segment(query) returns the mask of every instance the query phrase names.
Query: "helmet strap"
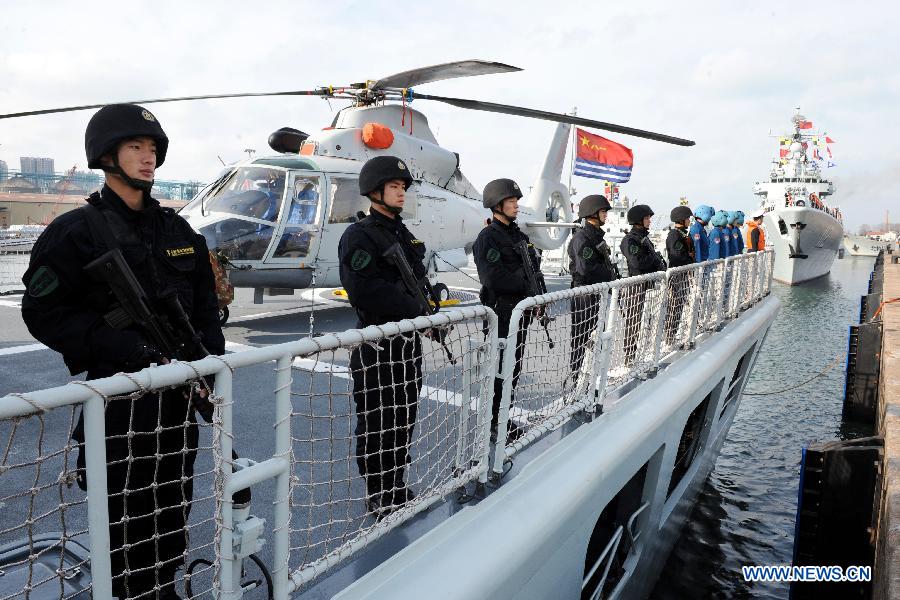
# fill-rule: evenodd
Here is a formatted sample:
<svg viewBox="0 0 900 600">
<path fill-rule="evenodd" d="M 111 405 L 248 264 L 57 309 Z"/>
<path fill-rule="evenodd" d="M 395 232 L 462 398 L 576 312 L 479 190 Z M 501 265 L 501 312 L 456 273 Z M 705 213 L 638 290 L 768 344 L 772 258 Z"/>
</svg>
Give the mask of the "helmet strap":
<svg viewBox="0 0 900 600">
<path fill-rule="evenodd" d="M 376 199 L 372 193 L 370 193 L 369 199 L 371 203 L 377 204 L 382 206 L 389 212 L 395 215 L 400 215 L 404 208 L 396 206 L 391 206 L 387 205 L 384 201 L 384 187 L 383 183 L 380 187 L 372 192 L 379 192 L 380 198 Z"/>
<path fill-rule="evenodd" d="M 516 221 L 516 217 L 511 217 L 505 213 L 502 209 L 498 208 L 503 204 L 502 200 L 499 204 L 491 208 L 492 213 L 495 214 L 500 215 L 504 218 L 507 223 L 512 223 Z"/>
<path fill-rule="evenodd" d="M 126 174 L 119 164 L 117 155 L 115 153 L 111 153 L 113 167 L 101 166 L 102 170 L 105 172 L 117 175 L 123 179 L 123 180 L 128 186 L 140 191 L 149 193 L 152 189 L 155 180 L 148 181 L 135 179 Z"/>
</svg>

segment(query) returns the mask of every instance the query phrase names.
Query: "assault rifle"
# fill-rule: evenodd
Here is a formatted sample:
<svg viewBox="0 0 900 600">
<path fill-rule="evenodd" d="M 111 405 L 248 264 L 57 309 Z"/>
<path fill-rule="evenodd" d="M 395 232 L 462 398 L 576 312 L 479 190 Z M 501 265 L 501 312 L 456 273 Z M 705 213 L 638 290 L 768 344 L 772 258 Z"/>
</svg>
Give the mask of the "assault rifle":
<svg viewBox="0 0 900 600">
<path fill-rule="evenodd" d="M 531 296 L 537 296 L 548 292 L 543 281 L 538 279 L 534 271 L 533 265 L 526 241 L 522 240 L 513 245 L 522 261 L 525 274 L 530 288 Z M 539 310 L 538 319 L 546 334 L 549 348 L 554 348 L 554 343 L 549 332 L 548 325 L 552 320 L 543 310 Z"/>
<path fill-rule="evenodd" d="M 438 297 L 427 278 L 416 278 L 403 250 L 398 242 L 393 244 L 382 255 L 392 262 L 400 271 L 404 286 L 415 298 L 419 306 L 420 314 L 429 315 L 437 313 L 440 302 Z M 431 330 L 436 339 L 442 346 L 450 363 L 456 365 L 455 359 L 446 343 L 447 329 L 435 327 Z M 435 303 L 430 302 L 423 291 L 424 286 Z"/>
<path fill-rule="evenodd" d="M 612 254 L 606 241 L 604 239 L 601 243 L 595 246 L 596 249 L 607 262 L 616 280 L 622 278 L 618 267 L 614 261 L 613 262 Z"/>
<path fill-rule="evenodd" d="M 104 316 L 104 320 L 113 328 L 120 329 L 135 324 L 143 330 L 152 344 L 166 357 L 181 360 L 198 360 L 211 354 L 202 344 L 200 335 L 195 331 L 174 290 L 168 290 L 159 297 L 166 311 L 164 315 L 158 315 L 153 308 L 149 298 L 126 261 L 119 248 L 108 251 L 84 267 L 85 272 L 96 280 L 108 284 L 118 302 L 118 306 Z"/>
<path fill-rule="evenodd" d="M 84 267 L 84 271 L 96 280 L 108 284 L 119 305 L 104 316 L 104 320 L 113 328 L 120 329 L 135 324 L 144 331 L 152 344 L 166 357 L 181 360 L 198 360 L 211 354 L 202 343 L 200 335 L 195 331 L 174 290 L 169 290 L 160 297 L 166 312 L 162 317 L 156 313 L 146 293 L 135 276 L 118 247 L 108 251 Z M 207 423 L 213 423 L 213 404 L 192 391 L 189 400 Z M 250 487 L 235 493 L 234 499 L 236 503 L 250 502 Z M 232 449 L 232 459 L 237 461 L 238 455 Z"/>
</svg>

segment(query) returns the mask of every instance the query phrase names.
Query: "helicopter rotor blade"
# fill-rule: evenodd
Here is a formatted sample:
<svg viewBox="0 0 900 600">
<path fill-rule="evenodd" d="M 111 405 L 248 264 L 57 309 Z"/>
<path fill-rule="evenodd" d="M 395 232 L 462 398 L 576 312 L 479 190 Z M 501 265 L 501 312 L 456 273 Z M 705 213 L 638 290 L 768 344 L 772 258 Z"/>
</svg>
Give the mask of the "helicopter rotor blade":
<svg viewBox="0 0 900 600">
<path fill-rule="evenodd" d="M 462 108 L 534 118 L 583 126 L 629 135 L 681 146 L 691 146 L 696 145 L 694 141 L 667 135 L 610 123 L 597 121 L 576 116 L 483 101 L 430 95 L 415 93 L 414 99 L 434 100 Z"/>
<path fill-rule="evenodd" d="M 319 96 L 328 96 L 333 93 L 327 89 L 319 89 L 315 90 L 275 92 L 206 95 L 132 101 L 127 103 L 143 105 L 148 104 L 185 101 L 209 99 L 238 98 L 243 97 L 286 96 L 298 96 L 302 95 Z M 6 114 L 0 114 L 0 119 L 77 111 L 99 108 L 109 105 L 110 103 L 97 104 L 38 110 Z"/>
<path fill-rule="evenodd" d="M 376 81 L 369 89 L 376 90 L 387 88 L 409 88 L 427 83 L 456 78 L 501 73 L 515 72 L 523 70 L 517 67 L 497 62 L 474 59 L 470 60 L 452 62 L 418 68 L 387 76 Z"/>
</svg>

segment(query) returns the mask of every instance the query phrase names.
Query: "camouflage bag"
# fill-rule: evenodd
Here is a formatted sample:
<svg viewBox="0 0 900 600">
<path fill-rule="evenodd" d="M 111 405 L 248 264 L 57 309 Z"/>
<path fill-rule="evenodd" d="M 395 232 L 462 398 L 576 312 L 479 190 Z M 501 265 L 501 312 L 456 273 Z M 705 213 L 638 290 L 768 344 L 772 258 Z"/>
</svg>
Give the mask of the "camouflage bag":
<svg viewBox="0 0 900 600">
<path fill-rule="evenodd" d="M 213 271 L 215 282 L 215 287 L 219 310 L 223 309 L 232 303 L 234 299 L 234 286 L 230 284 L 226 270 L 223 263 L 216 254 L 210 250 L 209 253 L 209 259 Z"/>
</svg>

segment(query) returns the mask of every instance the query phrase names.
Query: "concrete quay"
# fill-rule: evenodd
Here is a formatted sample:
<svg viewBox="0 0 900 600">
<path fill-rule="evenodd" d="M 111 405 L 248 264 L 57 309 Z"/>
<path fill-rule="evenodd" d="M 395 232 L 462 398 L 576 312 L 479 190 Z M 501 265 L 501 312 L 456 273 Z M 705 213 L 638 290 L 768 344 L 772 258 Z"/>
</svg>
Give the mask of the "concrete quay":
<svg viewBox="0 0 900 600">
<path fill-rule="evenodd" d="M 875 579 L 873 597 L 880 600 L 900 600 L 900 299 L 900 264 L 894 263 L 886 256 L 884 271 L 883 303 L 881 310 L 883 329 L 879 391 L 879 433 L 884 437 L 884 453 L 881 506 L 876 535 Z"/>
</svg>

